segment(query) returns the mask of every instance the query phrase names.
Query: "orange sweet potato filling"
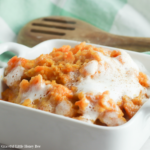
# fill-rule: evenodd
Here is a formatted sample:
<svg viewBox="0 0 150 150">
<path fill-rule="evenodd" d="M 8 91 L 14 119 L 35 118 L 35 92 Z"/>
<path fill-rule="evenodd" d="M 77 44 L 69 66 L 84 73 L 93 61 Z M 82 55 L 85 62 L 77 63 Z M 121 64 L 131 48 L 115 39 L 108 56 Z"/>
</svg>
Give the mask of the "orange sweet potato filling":
<svg viewBox="0 0 150 150">
<path fill-rule="evenodd" d="M 116 57 L 122 54 L 120 53 L 122 52 L 118 51 L 114 50 L 114 52 L 113 50 L 110 56 L 112 57 Z"/>
<path fill-rule="evenodd" d="M 148 87 L 149 86 L 148 82 L 148 78 L 147 77 L 144 73 L 140 72 L 139 74 L 139 78 L 138 76 L 140 84 L 144 86 L 144 87 Z"/>
<path fill-rule="evenodd" d="M 2 99 L 6 101 L 19 104 L 24 106 L 42 110 L 48 112 L 61 114 L 64 113 L 65 116 L 70 117 L 81 120 L 85 120 L 83 119 L 82 114 L 85 110 L 88 104 L 85 100 L 86 97 L 92 103 L 99 102 L 95 106 L 95 110 L 102 114 L 100 120 L 93 122 L 96 124 L 103 124 L 102 116 L 106 115 L 106 113 L 113 111 L 118 107 L 118 115 L 121 119 L 126 121 L 131 118 L 138 110 L 141 107 L 142 103 L 140 96 L 130 101 L 128 97 L 123 97 L 122 101 L 115 104 L 112 99 L 108 99 L 108 105 L 105 104 L 105 99 L 110 92 L 106 91 L 104 93 L 94 96 L 94 101 L 92 97 L 92 93 L 86 96 L 84 93 L 75 94 L 77 89 L 74 87 L 70 88 L 66 85 L 72 81 L 72 77 L 70 75 L 71 72 L 76 72 L 78 75 L 76 81 L 80 81 L 80 76 L 86 75 L 81 67 L 85 65 L 90 61 L 93 60 L 101 61 L 100 57 L 97 54 L 97 52 L 100 52 L 107 56 L 114 57 L 121 55 L 121 52 L 116 50 L 112 51 L 106 50 L 102 48 L 97 48 L 91 45 L 88 45 L 84 42 L 72 48 L 68 45 L 62 47 L 57 49 L 55 47 L 50 54 L 42 54 L 37 58 L 33 60 L 28 60 L 23 58 L 19 58 L 16 56 L 9 60 L 8 66 L 5 70 L 5 76 L 12 71 L 11 70 L 17 66 L 21 66 L 25 69 L 23 76 L 19 82 L 18 89 L 15 84 L 2 92 Z M 48 92 L 47 96 L 43 97 L 41 100 L 37 99 L 32 102 L 29 98 L 24 100 L 22 104 L 21 102 L 20 95 L 30 90 L 30 88 L 37 84 L 41 82 L 41 76 L 42 78 L 42 82 L 46 85 L 51 83 L 52 87 Z M 141 85 L 145 87 L 149 87 L 147 76 L 140 71 L 138 78 Z M 62 101 L 66 106 L 66 110 L 62 113 L 61 106 Z M 107 63 L 105 66 L 107 67 Z M 69 109 L 69 113 L 67 112 Z"/>
</svg>

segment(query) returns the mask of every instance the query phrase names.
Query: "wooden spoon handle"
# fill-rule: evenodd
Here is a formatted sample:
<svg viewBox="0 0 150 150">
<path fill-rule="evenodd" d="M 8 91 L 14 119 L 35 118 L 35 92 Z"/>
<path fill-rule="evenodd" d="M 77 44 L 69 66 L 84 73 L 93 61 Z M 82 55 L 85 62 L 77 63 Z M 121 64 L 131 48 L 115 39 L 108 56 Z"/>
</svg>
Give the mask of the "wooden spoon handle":
<svg viewBox="0 0 150 150">
<path fill-rule="evenodd" d="M 102 32 L 103 31 L 99 32 L 96 32 L 92 33 L 86 37 L 88 38 L 91 43 L 100 44 L 114 47 L 126 49 L 136 51 L 142 52 L 145 51 L 150 51 L 150 38 L 138 37 L 132 37 L 122 36 L 111 34 L 106 32 Z"/>
<path fill-rule="evenodd" d="M 93 43 L 98 44 L 114 47 L 125 49 L 142 52 L 145 51 L 150 51 L 150 38 L 136 37 L 121 36 L 108 33 L 108 32 L 103 31 L 96 27 L 90 24 L 83 21 L 77 19 L 59 16 L 49 16 L 51 17 L 46 17 L 37 19 L 30 22 L 19 32 L 18 39 L 18 43 L 20 43 L 31 47 L 36 45 L 41 42 L 50 39 L 66 39 L 80 41 L 85 41 L 89 43 Z"/>
</svg>

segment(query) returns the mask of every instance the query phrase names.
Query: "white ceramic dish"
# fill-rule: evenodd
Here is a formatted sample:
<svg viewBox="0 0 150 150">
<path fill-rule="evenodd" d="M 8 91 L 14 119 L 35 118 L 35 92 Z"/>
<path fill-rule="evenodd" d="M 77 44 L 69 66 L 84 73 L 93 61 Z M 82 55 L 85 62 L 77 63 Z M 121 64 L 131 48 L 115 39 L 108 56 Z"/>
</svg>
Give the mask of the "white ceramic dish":
<svg viewBox="0 0 150 150">
<path fill-rule="evenodd" d="M 5 144 L 32 145 L 36 144 L 41 146 L 41 150 L 100 150 L 139 150 L 148 138 L 150 134 L 150 101 L 149 99 L 136 114 L 132 119 L 125 124 L 117 127 L 106 127 L 102 126 L 92 125 L 76 120 L 42 111 L 2 101 L 0 101 L 0 142 Z M 25 47 L 25 46 L 13 43 L 6 43 L 0 45 L 0 53 L 7 51 L 11 51 L 16 53 L 20 57 L 28 58 L 29 59 L 33 59 L 43 53 L 50 53 L 54 47 L 60 47 L 63 45 L 69 45 L 74 46 L 78 44 L 79 42 L 72 41 L 68 40 L 50 40 L 42 43 L 32 48 Z M 150 57 L 149 55 L 128 51 L 132 58 L 141 61 L 148 71 L 150 72 L 150 67 L 149 63 Z M 4 68 L 0 68 L 0 94 L 5 88 L 2 82 Z M 106 46 L 96 45 L 94 46 L 100 47 L 104 47 Z M 113 50 L 117 48 L 112 48 L 108 47 Z"/>
</svg>

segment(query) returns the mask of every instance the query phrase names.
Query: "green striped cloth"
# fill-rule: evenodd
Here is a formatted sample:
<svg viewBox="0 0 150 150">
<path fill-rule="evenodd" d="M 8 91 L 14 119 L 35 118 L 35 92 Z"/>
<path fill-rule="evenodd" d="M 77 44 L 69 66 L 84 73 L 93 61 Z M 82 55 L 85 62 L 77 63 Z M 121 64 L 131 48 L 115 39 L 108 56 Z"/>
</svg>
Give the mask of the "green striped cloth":
<svg viewBox="0 0 150 150">
<path fill-rule="evenodd" d="M 16 42 L 17 35 L 19 31 L 25 24 L 34 19 L 41 17 L 49 16 L 53 15 L 66 16 L 72 17 L 83 20 L 105 31 L 121 35 L 150 37 L 150 17 L 149 12 L 150 4 L 150 0 L 0 0 L 0 43 L 7 42 Z M 8 52 L 0 56 L 0 62 L 7 62 L 9 58 L 10 58 L 14 55 Z"/>
</svg>

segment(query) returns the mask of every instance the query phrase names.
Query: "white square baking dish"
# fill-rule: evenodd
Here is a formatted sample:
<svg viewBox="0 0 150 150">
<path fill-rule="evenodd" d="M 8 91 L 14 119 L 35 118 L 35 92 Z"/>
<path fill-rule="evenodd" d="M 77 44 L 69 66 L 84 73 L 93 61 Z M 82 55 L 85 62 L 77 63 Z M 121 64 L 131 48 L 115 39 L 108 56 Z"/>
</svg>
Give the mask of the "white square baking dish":
<svg viewBox="0 0 150 150">
<path fill-rule="evenodd" d="M 150 100 L 148 100 L 141 108 L 132 119 L 123 125 L 115 127 L 107 127 L 103 126 L 93 125 L 76 120 L 54 114 L 34 109 L 3 101 L 0 101 L 0 142 L 5 144 L 20 145 L 39 145 L 42 147 L 37 149 L 46 150 L 101 150 L 139 150 L 148 138 L 150 134 Z M 12 43 L 6 43 L 0 45 L 0 54 L 6 51 L 11 51 L 16 53 L 19 57 L 23 57 L 29 59 L 33 59 L 37 57 L 41 54 L 50 53 L 54 47 L 58 48 L 64 45 L 69 45 L 74 46 L 80 43 L 79 42 L 67 40 L 58 40 L 56 39 L 43 42 L 35 47 L 31 48 L 18 44 Z M 149 64 L 150 56 L 145 54 L 135 52 L 127 51 L 135 61 L 137 60 L 141 62 L 145 66 L 150 74 L 150 66 Z M 4 70 L 4 68 L 0 68 L 0 94 L 5 88 L 5 87 L 2 81 Z M 105 46 L 91 44 L 97 47 L 107 47 Z M 117 48 L 108 47 L 108 48 L 113 50 Z"/>
</svg>

